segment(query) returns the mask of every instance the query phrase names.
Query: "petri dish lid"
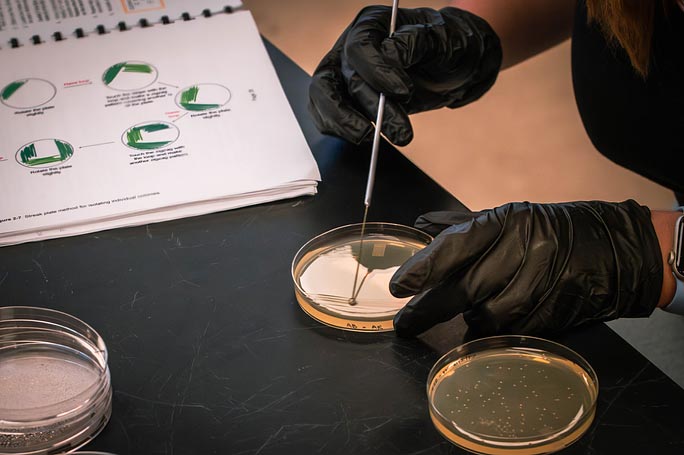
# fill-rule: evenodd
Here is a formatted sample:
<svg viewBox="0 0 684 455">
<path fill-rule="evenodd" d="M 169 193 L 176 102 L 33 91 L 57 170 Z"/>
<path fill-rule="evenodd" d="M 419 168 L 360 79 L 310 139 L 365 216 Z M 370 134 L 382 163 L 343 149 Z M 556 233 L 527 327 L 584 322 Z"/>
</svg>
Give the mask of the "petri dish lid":
<svg viewBox="0 0 684 455">
<path fill-rule="evenodd" d="M 361 224 L 348 225 L 336 228 L 319 235 L 302 246 L 293 259 L 292 272 L 296 297 L 300 306 L 309 316 L 326 325 L 346 330 L 365 332 L 379 332 L 393 330 L 393 317 L 411 298 L 397 299 L 389 291 L 389 281 L 396 270 L 408 259 L 431 242 L 432 237 L 412 227 L 390 223 L 370 222 L 366 224 L 362 242 L 361 237 Z"/>
<path fill-rule="evenodd" d="M 531 455 L 555 452 L 573 443 L 583 435 L 592 423 L 595 413 L 598 390 L 598 379 L 592 367 L 579 355 L 563 345 L 539 338 L 523 336 L 497 336 L 469 342 L 454 349 L 438 360 L 428 376 L 427 389 L 430 416 L 437 430 L 448 440 L 457 446 L 475 453 L 498 455 Z"/>
<path fill-rule="evenodd" d="M 98 333 L 82 321 L 65 313 L 44 308 L 22 307 L 0 307 L 0 414 L 0 454 L 46 454 L 68 452 L 79 448 L 94 438 L 107 423 L 111 414 L 111 400 L 112 394 L 106 347 Z"/>
</svg>

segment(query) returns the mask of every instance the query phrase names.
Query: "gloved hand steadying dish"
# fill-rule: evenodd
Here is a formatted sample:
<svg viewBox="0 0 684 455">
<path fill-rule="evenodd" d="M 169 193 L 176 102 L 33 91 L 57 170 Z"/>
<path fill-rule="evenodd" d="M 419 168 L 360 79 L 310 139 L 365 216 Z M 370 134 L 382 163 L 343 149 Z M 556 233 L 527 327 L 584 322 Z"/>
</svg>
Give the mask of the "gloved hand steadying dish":
<svg viewBox="0 0 684 455">
<path fill-rule="evenodd" d="M 484 335 L 506 333 L 531 334 L 554 333 L 595 321 L 604 321 L 622 317 L 644 317 L 650 315 L 658 303 L 663 276 L 663 265 L 658 240 L 651 221 L 649 209 L 630 200 L 621 203 L 579 202 L 552 204 L 512 203 L 481 212 L 436 212 L 423 215 L 415 225 L 436 237 L 433 242 L 402 265 L 390 281 L 390 291 L 397 297 L 416 296 L 394 317 L 395 332 L 400 336 L 414 336 L 461 313 L 472 330 Z"/>
<path fill-rule="evenodd" d="M 363 9 L 337 41 L 332 49 L 322 60 L 314 73 L 309 92 L 309 110 L 317 127 L 321 132 L 338 136 L 358 144 L 367 137 L 377 114 L 379 92 L 387 96 L 382 131 L 395 145 L 407 145 L 414 136 L 408 114 L 445 107 L 455 108 L 476 100 L 486 92 L 495 81 L 501 65 L 502 53 L 498 36 L 484 20 L 468 12 L 452 7 L 444 8 L 438 11 L 430 8 L 398 9 L 395 34 L 389 38 L 391 8 L 383 6 L 372 6 Z"/>
</svg>

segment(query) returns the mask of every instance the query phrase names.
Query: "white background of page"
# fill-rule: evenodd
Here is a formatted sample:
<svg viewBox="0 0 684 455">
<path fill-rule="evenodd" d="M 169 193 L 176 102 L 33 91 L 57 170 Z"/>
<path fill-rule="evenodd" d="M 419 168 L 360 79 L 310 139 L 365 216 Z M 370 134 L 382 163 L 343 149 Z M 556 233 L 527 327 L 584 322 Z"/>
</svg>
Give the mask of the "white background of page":
<svg viewBox="0 0 684 455">
<path fill-rule="evenodd" d="M 36 46 L 0 53 L 3 70 L 0 81 L 2 87 L 15 80 L 29 77 L 50 80 L 57 88 L 57 96 L 47 104 L 56 106 L 39 117 L 26 117 L 0 104 L 0 121 L 4 130 L 0 155 L 8 160 L 0 162 L 0 218 L 153 192 L 160 192 L 158 196 L 64 213 L 57 216 L 30 218 L 0 224 L 0 234 L 78 223 L 174 205 L 262 191 L 302 180 L 311 182 L 320 179 L 318 169 L 284 94 L 249 11 L 240 12 L 176 23 Z M 121 136 L 128 127 L 149 121 L 168 121 L 165 112 L 179 110 L 172 97 L 143 106 L 125 108 L 121 106 L 105 108 L 106 96 L 116 93 L 101 82 L 102 74 L 111 65 L 123 61 L 143 61 L 153 64 L 159 72 L 159 81 L 179 87 L 168 87 L 171 94 L 196 83 L 218 83 L 230 89 L 232 97 L 220 118 L 206 119 L 189 114 L 175 122 L 181 132 L 173 146 L 184 145 L 189 156 L 166 161 L 130 166 L 132 150 L 121 143 Z M 43 138 L 61 139 L 74 146 L 74 154 L 65 164 L 73 166 L 59 175 L 47 176 L 33 174 L 15 161 L 16 151 L 25 144 Z M 63 84 L 74 80 L 91 80 L 91 85 L 64 89 Z M 115 143 L 84 149 L 78 147 L 111 141 Z M 258 95 L 253 102 L 249 89 Z"/>
</svg>

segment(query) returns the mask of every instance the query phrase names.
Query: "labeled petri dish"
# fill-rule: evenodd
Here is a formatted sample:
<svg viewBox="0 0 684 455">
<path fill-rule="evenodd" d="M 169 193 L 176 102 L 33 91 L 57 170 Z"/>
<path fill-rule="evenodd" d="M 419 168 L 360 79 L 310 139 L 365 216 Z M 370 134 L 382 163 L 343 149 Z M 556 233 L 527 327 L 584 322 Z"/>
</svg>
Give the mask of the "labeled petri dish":
<svg viewBox="0 0 684 455">
<path fill-rule="evenodd" d="M 560 344 L 539 338 L 522 336 L 497 336 L 469 342 L 454 349 L 439 359 L 430 372 L 427 385 L 430 417 L 437 430 L 450 442 L 473 453 L 497 455 L 530 455 L 552 453 L 562 449 L 579 439 L 589 428 L 594 418 L 598 391 L 598 379 L 592 367 L 577 353 Z"/>
<path fill-rule="evenodd" d="M 29 454 L 33 455 L 63 453 L 74 451 L 93 439 L 104 427 L 110 418 L 112 393 L 106 346 L 96 331 L 75 317 L 51 309 L 26 307 L 0 307 L 0 409 L 0 454 Z"/>
<path fill-rule="evenodd" d="M 319 235 L 302 246 L 293 259 L 292 272 L 296 297 L 300 306 L 309 316 L 326 325 L 346 330 L 364 332 L 379 332 L 393 330 L 393 317 L 411 298 L 395 298 L 389 291 L 389 281 L 396 270 L 408 259 L 431 242 L 432 237 L 414 228 L 397 224 L 375 222 L 367 223 L 361 240 L 361 223 L 339 227 Z"/>
</svg>

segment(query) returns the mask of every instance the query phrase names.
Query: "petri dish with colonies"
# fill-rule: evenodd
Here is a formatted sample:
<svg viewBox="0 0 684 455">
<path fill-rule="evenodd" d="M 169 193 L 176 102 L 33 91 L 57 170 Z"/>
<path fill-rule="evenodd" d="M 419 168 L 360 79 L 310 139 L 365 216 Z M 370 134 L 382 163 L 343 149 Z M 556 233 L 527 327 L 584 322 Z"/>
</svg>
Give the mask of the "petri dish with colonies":
<svg viewBox="0 0 684 455">
<path fill-rule="evenodd" d="M 106 346 L 99 334 L 84 322 L 65 313 L 49 309 L 29 307 L 0 307 L 0 454 L 52 454 L 72 452 L 93 439 L 104 427 L 110 418 L 112 393 Z"/>
<path fill-rule="evenodd" d="M 438 360 L 429 373 L 427 387 L 430 417 L 437 430 L 450 442 L 473 453 L 499 455 L 531 455 L 553 453 L 566 447 L 580 438 L 590 426 L 594 418 L 598 391 L 598 379 L 592 367 L 577 353 L 560 344 L 539 338 L 522 336 L 496 336 L 473 341 L 457 347 Z"/>
<path fill-rule="evenodd" d="M 318 235 L 302 246 L 293 259 L 292 270 L 296 298 L 300 306 L 309 316 L 326 325 L 350 331 L 367 332 L 393 331 L 393 317 L 411 298 L 395 298 L 389 291 L 389 281 L 396 270 L 408 259 L 431 242 L 432 237 L 414 228 L 392 223 L 368 222 L 361 239 L 362 224 L 356 224 L 339 227 Z"/>
</svg>

